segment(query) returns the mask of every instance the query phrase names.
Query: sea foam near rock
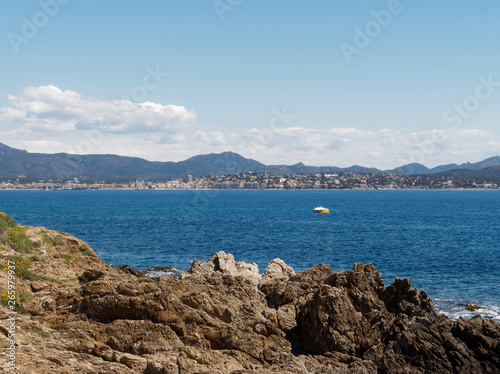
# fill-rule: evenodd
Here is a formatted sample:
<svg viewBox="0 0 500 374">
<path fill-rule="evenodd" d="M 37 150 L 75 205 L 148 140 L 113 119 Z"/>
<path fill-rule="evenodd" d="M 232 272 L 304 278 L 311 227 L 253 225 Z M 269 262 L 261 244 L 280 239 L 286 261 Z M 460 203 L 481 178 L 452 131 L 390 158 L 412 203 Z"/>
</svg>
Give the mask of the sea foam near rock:
<svg viewBox="0 0 500 374">
<path fill-rule="evenodd" d="M 180 271 L 156 271 L 152 270 L 147 272 L 146 275 L 147 276 L 151 278 L 158 278 L 164 276 L 177 277 L 178 275 L 179 277 L 182 272 Z"/>
<path fill-rule="evenodd" d="M 460 299 L 451 299 L 434 298 L 436 312 L 445 314 L 448 317 L 455 320 L 461 317 L 468 319 L 478 315 L 486 319 L 490 319 L 496 322 L 500 322 L 500 305 L 496 304 L 479 304 L 473 301 L 468 301 Z M 479 306 L 479 309 L 472 311 L 467 310 L 466 307 L 469 304 L 473 304 Z"/>
</svg>

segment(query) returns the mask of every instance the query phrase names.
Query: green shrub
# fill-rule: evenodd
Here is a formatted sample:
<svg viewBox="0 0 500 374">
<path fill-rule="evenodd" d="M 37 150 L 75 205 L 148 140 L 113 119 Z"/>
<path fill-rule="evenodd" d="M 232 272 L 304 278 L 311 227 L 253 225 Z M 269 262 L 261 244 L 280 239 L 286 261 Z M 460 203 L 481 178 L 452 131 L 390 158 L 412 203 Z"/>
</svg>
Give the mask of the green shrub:
<svg viewBox="0 0 500 374">
<path fill-rule="evenodd" d="M 42 279 L 51 282 L 56 283 L 60 285 L 64 285 L 70 280 L 64 279 L 59 279 L 48 276 L 41 275 L 43 276 L 39 276 L 39 279 Z"/>
<path fill-rule="evenodd" d="M 23 302 L 27 302 L 31 300 L 34 296 L 31 292 L 25 291 L 19 291 L 19 296 L 18 296 L 20 301 Z"/>
<path fill-rule="evenodd" d="M 16 275 L 21 278 L 28 280 L 34 281 L 39 280 L 44 280 L 62 285 L 63 285 L 68 282 L 67 280 L 63 280 L 43 275 L 39 275 L 29 270 L 25 269 L 16 269 Z"/>
<path fill-rule="evenodd" d="M 47 236 L 43 236 L 43 241 L 49 248 L 51 247 L 60 245 L 60 243 L 55 239 L 51 237 Z"/>
<path fill-rule="evenodd" d="M 8 305 L 8 301 L 12 299 L 9 299 L 8 289 L 4 294 L 0 296 L 0 304 L 7 307 Z M 15 299 L 17 304 L 17 294 L 15 294 Z"/>
<path fill-rule="evenodd" d="M 42 336 L 46 338 L 50 338 L 50 332 L 44 330 L 42 326 L 38 326 L 38 330 L 42 333 Z"/>
<path fill-rule="evenodd" d="M 82 275 L 78 277 L 79 282 L 83 284 L 85 284 L 95 280 L 98 279 L 96 276 L 92 275 L 92 273 L 87 271 L 85 271 Z"/>
<path fill-rule="evenodd" d="M 21 278 L 28 280 L 34 281 L 42 279 L 41 278 L 41 276 L 29 270 L 25 269 L 21 269 L 18 271 L 16 271 L 16 275 Z"/>
<path fill-rule="evenodd" d="M 29 257 L 30 261 L 34 262 L 38 262 L 42 260 L 41 257 L 40 257 L 37 255 L 33 255 Z"/>
<path fill-rule="evenodd" d="M 6 261 L 5 264 L 1 267 L 1 271 L 8 272 L 9 261 L 14 263 L 15 269 L 14 269 L 16 277 L 17 276 L 18 276 L 24 271 L 30 268 L 32 263 L 31 260 L 22 256 L 9 255 L 4 257 Z"/>
<path fill-rule="evenodd" d="M 8 230 L 17 226 L 17 222 L 9 216 L 6 214 L 2 212 L 0 212 L 0 234 L 1 234 Z"/>
<path fill-rule="evenodd" d="M 19 300 L 17 293 L 14 294 L 14 299 L 9 298 L 8 289 L 4 294 L 0 296 L 0 305 L 2 305 L 9 308 L 9 310 L 12 306 L 12 304 L 9 304 L 9 301 L 14 301 L 15 303 L 15 307 L 16 308 L 12 309 L 18 313 L 23 313 L 24 309 L 20 303 Z"/>
<path fill-rule="evenodd" d="M 87 245 L 82 245 L 80 248 L 82 252 L 82 254 L 88 256 L 92 255 L 92 253 L 90 249 Z"/>
<path fill-rule="evenodd" d="M 7 235 L 8 237 L 8 242 L 12 248 L 16 251 L 26 253 L 33 253 L 35 250 L 33 243 L 25 234 L 26 228 L 18 226 L 10 229 Z"/>
<path fill-rule="evenodd" d="M 93 280 L 88 277 L 84 275 L 80 275 L 82 276 L 78 276 L 78 280 L 81 284 L 85 284 L 90 282 L 91 281 Z"/>
<path fill-rule="evenodd" d="M 72 255 L 61 253 L 56 253 L 55 255 L 54 253 L 54 258 L 61 258 L 70 261 L 75 262 L 75 257 L 72 256 Z"/>
</svg>

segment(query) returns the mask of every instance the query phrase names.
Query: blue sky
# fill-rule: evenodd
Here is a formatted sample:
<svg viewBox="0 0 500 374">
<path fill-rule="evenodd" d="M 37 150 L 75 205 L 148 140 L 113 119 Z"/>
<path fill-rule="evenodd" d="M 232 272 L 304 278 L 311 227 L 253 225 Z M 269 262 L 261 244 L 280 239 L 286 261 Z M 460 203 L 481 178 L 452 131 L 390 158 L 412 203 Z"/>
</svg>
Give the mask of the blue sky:
<svg viewBox="0 0 500 374">
<path fill-rule="evenodd" d="M 180 160 L 197 154 L 232 150 L 266 163 L 296 163 L 346 166 L 354 164 L 387 168 L 415 161 L 430 166 L 450 162 L 476 161 L 500 152 L 500 67 L 500 3 L 492 0 L 468 1 L 269 1 L 247 0 L 168 1 L 58 0 L 25 1 L 1 0 L 0 47 L 0 143 L 37 152 L 116 153 L 156 160 Z M 356 52 L 346 56 L 345 48 Z"/>
</svg>

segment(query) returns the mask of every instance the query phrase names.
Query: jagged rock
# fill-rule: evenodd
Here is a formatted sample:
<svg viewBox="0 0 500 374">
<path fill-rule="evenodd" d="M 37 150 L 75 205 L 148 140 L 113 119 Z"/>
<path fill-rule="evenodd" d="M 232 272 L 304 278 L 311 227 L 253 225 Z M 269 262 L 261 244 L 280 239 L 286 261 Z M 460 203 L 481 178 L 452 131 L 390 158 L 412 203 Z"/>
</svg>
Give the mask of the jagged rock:
<svg viewBox="0 0 500 374">
<path fill-rule="evenodd" d="M 132 267 L 128 265 L 123 265 L 119 267 L 116 269 L 127 274 L 131 274 L 139 278 L 150 277 L 152 277 L 148 274 L 151 272 L 172 273 L 177 273 L 178 271 L 174 268 L 166 266 L 160 266 L 153 268 L 155 269 L 149 268 L 139 270 Z"/>
<path fill-rule="evenodd" d="M 410 280 L 396 278 L 394 282 L 384 289 L 381 276 L 372 265 L 356 264 L 351 272 L 342 272 L 334 274 L 300 309 L 297 316 L 298 339 L 300 343 L 300 348 L 315 353 L 338 352 L 374 362 L 379 370 L 391 373 L 408 372 L 435 372 L 446 373 L 451 372 L 468 373 L 495 372 L 500 369 L 499 351 L 500 345 L 500 326 L 492 321 L 487 321 L 478 316 L 469 321 L 460 318 L 455 324 L 447 318 L 435 312 L 432 300 L 428 298 L 424 291 L 410 288 Z"/>
<path fill-rule="evenodd" d="M 220 272 L 227 275 L 244 277 L 250 279 L 253 283 L 258 284 L 259 274 L 257 263 L 250 264 L 243 262 L 235 262 L 233 254 L 227 254 L 222 251 L 220 251 L 206 262 L 201 262 L 197 260 L 192 261 L 189 273 L 208 275 L 214 272 Z"/>
<path fill-rule="evenodd" d="M 354 356 L 368 327 L 366 322 L 361 313 L 357 312 L 348 295 L 345 290 L 327 285 L 323 285 L 302 307 L 298 314 L 297 319 L 301 340 L 305 349 L 312 352 L 319 353 L 333 351 Z"/>
<path fill-rule="evenodd" d="M 37 281 L 33 281 L 30 285 L 32 292 L 36 293 L 41 291 L 49 287 L 49 285 L 47 282 Z"/>
<path fill-rule="evenodd" d="M 132 267 L 128 265 L 123 265 L 119 267 L 118 266 L 117 270 L 121 271 L 127 274 L 131 274 L 134 275 L 139 278 L 145 276 L 146 272 L 145 270 L 139 270 Z"/>
<path fill-rule="evenodd" d="M 310 297 L 321 285 L 325 280 L 332 276 L 333 272 L 330 267 L 324 264 L 319 264 L 307 270 L 295 274 L 288 279 L 285 277 L 276 279 L 275 282 L 266 283 L 261 286 L 261 290 L 266 296 L 269 305 L 275 308 L 291 303 L 299 305 L 303 304 L 306 298 Z"/>
<path fill-rule="evenodd" d="M 174 273 L 178 271 L 174 268 L 167 266 L 158 266 L 153 269 L 147 268 L 149 269 L 144 269 L 148 272 L 150 271 L 165 272 Z"/>
<path fill-rule="evenodd" d="M 410 287 L 412 282 L 408 279 L 402 279 L 396 278 L 394 282 L 383 291 L 383 299 L 388 310 L 393 313 L 404 313 L 410 316 L 425 315 L 431 314 L 435 316 L 436 314 L 433 300 L 428 297 L 424 290 L 412 289 Z"/>
<path fill-rule="evenodd" d="M 263 274 L 260 278 L 259 285 L 258 284 L 259 290 L 267 296 L 270 307 L 271 306 L 281 305 L 282 301 L 282 295 L 289 278 L 295 275 L 295 271 L 282 260 L 277 258 L 271 261 Z"/>
<path fill-rule="evenodd" d="M 471 304 L 466 304 L 465 309 L 469 311 L 475 311 L 481 309 L 482 309 L 482 307 L 477 305 Z"/>
<path fill-rule="evenodd" d="M 259 281 L 258 266 L 235 261 L 232 255 L 219 252 L 206 262 L 193 261 L 190 272 L 177 277 L 144 278 L 144 274 L 126 266 L 116 270 L 103 263 L 85 243 L 69 235 L 41 228 L 27 228 L 26 234 L 33 241 L 41 244 L 32 261 L 26 259 L 18 263 L 29 271 L 16 276 L 16 287 L 24 292 L 21 313 L 16 315 L 17 365 L 20 373 L 140 373 L 149 374 L 182 373 L 289 373 L 293 374 L 314 373 L 500 373 L 500 324 L 477 316 L 468 321 L 460 317 L 456 322 L 435 312 L 433 301 L 421 290 L 412 289 L 409 279 L 397 279 L 385 288 L 383 278 L 373 265 L 355 264 L 352 270 L 335 273 L 324 264 L 296 273 L 281 260 L 273 259 Z M 0 305 L 0 344 L 7 346 L 9 310 Z M 0 270 L 0 295 L 7 290 L 7 274 Z M 5 243 L 2 254 L 6 256 L 21 256 Z M 50 247 L 42 240 L 47 236 L 57 245 Z M 0 367 L 7 367 L 5 355 L 0 355 Z"/>
<path fill-rule="evenodd" d="M 278 258 L 274 258 L 276 259 L 271 260 L 263 274 L 260 280 L 260 284 L 270 282 L 274 280 L 284 278 L 288 279 L 295 274 L 294 270 L 289 266 L 282 260 Z"/>
</svg>

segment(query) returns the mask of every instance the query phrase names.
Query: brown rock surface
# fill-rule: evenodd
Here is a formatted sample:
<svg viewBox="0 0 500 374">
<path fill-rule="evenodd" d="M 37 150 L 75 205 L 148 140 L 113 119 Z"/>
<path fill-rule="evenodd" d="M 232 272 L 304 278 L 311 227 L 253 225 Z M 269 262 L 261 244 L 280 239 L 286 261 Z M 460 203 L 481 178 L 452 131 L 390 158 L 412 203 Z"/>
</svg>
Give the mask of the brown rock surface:
<svg viewBox="0 0 500 374">
<path fill-rule="evenodd" d="M 478 317 L 454 321 L 435 312 L 433 302 L 422 290 L 412 289 L 409 279 L 397 279 L 387 287 L 373 265 L 355 264 L 352 270 L 335 273 L 323 263 L 297 274 L 280 259 L 273 260 L 261 277 L 256 265 L 235 262 L 232 255 L 220 252 L 206 262 L 193 261 L 190 271 L 176 278 L 165 276 L 155 279 L 145 277 L 145 273 L 128 267 L 116 270 L 103 263 L 85 243 L 70 235 L 41 228 L 19 228 L 0 215 L 1 262 L 0 295 L 6 295 L 8 277 L 5 266 L 9 260 L 16 262 L 15 282 L 18 299 L 17 313 L 13 313 L 4 305 L 0 306 L 0 345 L 4 351 L 9 345 L 9 316 L 16 316 L 16 368 L 10 372 L 24 373 L 340 373 L 500 373 L 500 325 Z M 20 248 L 9 234 L 10 230 L 22 230 L 32 245 Z M 7 370 L 7 356 L 1 354 L 0 367 Z"/>
</svg>

